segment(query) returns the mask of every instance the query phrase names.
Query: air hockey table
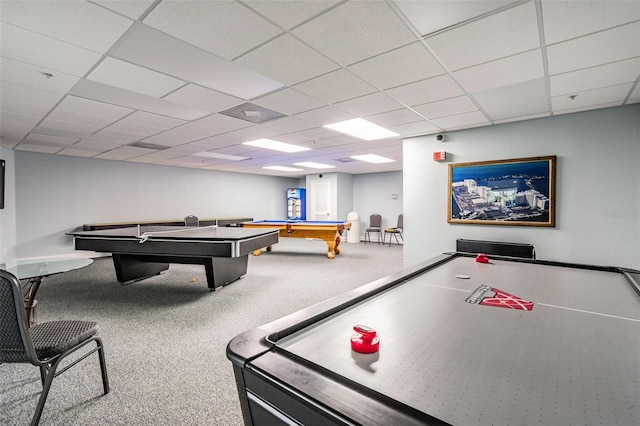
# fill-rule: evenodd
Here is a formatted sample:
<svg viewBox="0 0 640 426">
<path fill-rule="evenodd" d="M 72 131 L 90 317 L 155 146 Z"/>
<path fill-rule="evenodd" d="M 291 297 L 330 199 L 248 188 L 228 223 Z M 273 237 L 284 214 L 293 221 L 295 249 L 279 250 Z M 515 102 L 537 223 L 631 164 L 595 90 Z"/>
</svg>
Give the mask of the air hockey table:
<svg viewBox="0 0 640 426">
<path fill-rule="evenodd" d="M 489 263 L 480 263 L 470 254 L 448 253 L 239 335 L 227 345 L 227 355 L 233 366 L 245 425 L 305 424 L 415 425 L 420 424 L 487 425 L 640 425 L 640 271 L 615 267 L 603 267 L 536 260 L 490 256 Z M 380 339 L 377 352 L 361 353 L 352 349 L 352 339 L 359 339 L 354 326 L 367 326 Z"/>
</svg>

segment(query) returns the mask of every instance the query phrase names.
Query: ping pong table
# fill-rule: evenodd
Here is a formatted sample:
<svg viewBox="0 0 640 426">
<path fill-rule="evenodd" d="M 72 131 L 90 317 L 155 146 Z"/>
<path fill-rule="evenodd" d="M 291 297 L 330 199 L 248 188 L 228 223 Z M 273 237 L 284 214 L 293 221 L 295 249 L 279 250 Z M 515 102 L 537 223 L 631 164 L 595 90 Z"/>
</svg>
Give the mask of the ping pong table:
<svg viewBox="0 0 640 426">
<path fill-rule="evenodd" d="M 278 243 L 278 230 L 263 230 L 212 226 L 200 227 L 149 226 L 70 232 L 66 234 L 74 237 L 75 249 L 92 251 L 112 254 L 117 280 L 121 283 L 128 283 L 156 275 L 168 269 L 170 263 L 189 264 L 196 264 L 205 266 L 208 288 L 212 291 L 219 287 L 237 280 L 246 274 L 249 254 L 256 250 Z"/>
<path fill-rule="evenodd" d="M 640 424 L 640 272 L 629 269 L 491 256 L 488 264 L 476 262 L 472 254 L 445 254 L 236 336 L 227 347 L 227 357 L 232 361 L 245 425 L 313 424 L 422 425 L 565 425 Z M 365 345 L 364 332 L 379 339 L 379 343 L 369 339 L 374 352 L 360 353 L 353 344 Z"/>
</svg>

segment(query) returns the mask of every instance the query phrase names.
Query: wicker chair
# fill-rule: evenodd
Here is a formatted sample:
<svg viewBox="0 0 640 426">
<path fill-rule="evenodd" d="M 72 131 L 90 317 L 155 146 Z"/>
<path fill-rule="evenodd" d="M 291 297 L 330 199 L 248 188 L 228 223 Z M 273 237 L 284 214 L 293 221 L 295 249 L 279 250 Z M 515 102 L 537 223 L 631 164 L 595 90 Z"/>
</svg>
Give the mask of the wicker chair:
<svg viewBox="0 0 640 426">
<path fill-rule="evenodd" d="M 103 346 L 101 339 L 97 336 L 98 328 L 97 322 L 74 320 L 53 321 L 36 324 L 29 329 L 20 283 L 16 277 L 7 271 L 0 270 L 0 363 L 30 363 L 39 367 L 41 380 L 43 387 L 31 424 L 38 425 L 53 379 L 57 376 L 95 352 L 98 352 L 102 378 L 104 394 L 109 393 L 109 386 Z M 71 354 L 84 347 L 95 341 L 96 347 L 85 353 L 65 367 L 57 371 L 61 361 Z"/>
</svg>

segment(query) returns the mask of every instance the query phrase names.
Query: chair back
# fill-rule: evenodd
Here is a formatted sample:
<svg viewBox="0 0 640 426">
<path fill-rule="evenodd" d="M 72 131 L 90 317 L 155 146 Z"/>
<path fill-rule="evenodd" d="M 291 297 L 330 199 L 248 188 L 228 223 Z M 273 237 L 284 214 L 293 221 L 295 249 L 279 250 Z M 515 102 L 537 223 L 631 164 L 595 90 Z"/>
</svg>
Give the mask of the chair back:
<svg viewBox="0 0 640 426">
<path fill-rule="evenodd" d="M 403 230 L 403 214 L 400 214 L 398 217 L 396 229 L 400 229 Z"/>
<path fill-rule="evenodd" d="M 185 222 L 185 226 L 190 227 L 198 227 L 199 225 L 199 219 L 198 217 L 193 215 L 188 215 L 190 216 L 186 216 L 184 220 Z"/>
<path fill-rule="evenodd" d="M 381 226 L 382 220 L 382 216 L 379 214 L 372 214 L 370 217 L 370 221 L 369 226 L 372 228 L 380 228 Z"/>
<path fill-rule="evenodd" d="M 30 335 L 26 313 L 20 282 L 14 275 L 4 270 L 0 270 L 0 363 L 31 363 L 37 365 L 37 356 Z"/>
</svg>

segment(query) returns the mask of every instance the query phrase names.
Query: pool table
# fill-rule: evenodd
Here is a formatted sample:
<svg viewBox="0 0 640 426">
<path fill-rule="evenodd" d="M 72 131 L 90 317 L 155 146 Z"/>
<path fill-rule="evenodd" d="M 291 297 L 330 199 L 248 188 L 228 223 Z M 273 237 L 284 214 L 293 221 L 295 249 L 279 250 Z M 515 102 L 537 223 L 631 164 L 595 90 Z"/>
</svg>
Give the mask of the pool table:
<svg viewBox="0 0 640 426">
<path fill-rule="evenodd" d="M 237 336 L 227 345 L 227 357 L 232 361 L 245 425 L 318 424 L 411 425 L 563 425 L 640 424 L 640 272 L 623 268 L 572 264 L 530 259 L 489 256 L 489 263 L 480 263 L 469 253 L 447 253 Z M 361 353 L 353 340 L 363 345 L 365 333 L 380 339 L 373 353 Z"/>
<path fill-rule="evenodd" d="M 325 241 L 328 247 L 327 252 L 327 257 L 333 259 L 338 254 L 340 254 L 339 246 L 341 241 L 341 235 L 344 230 L 351 228 L 351 223 L 343 221 L 298 221 L 276 220 L 255 220 L 257 221 L 243 222 L 242 226 L 246 228 L 266 228 L 279 229 L 279 237 L 305 238 L 320 239 Z M 262 249 L 254 251 L 254 255 L 261 255 Z M 265 249 L 270 252 L 273 248 L 270 246 Z"/>
</svg>

